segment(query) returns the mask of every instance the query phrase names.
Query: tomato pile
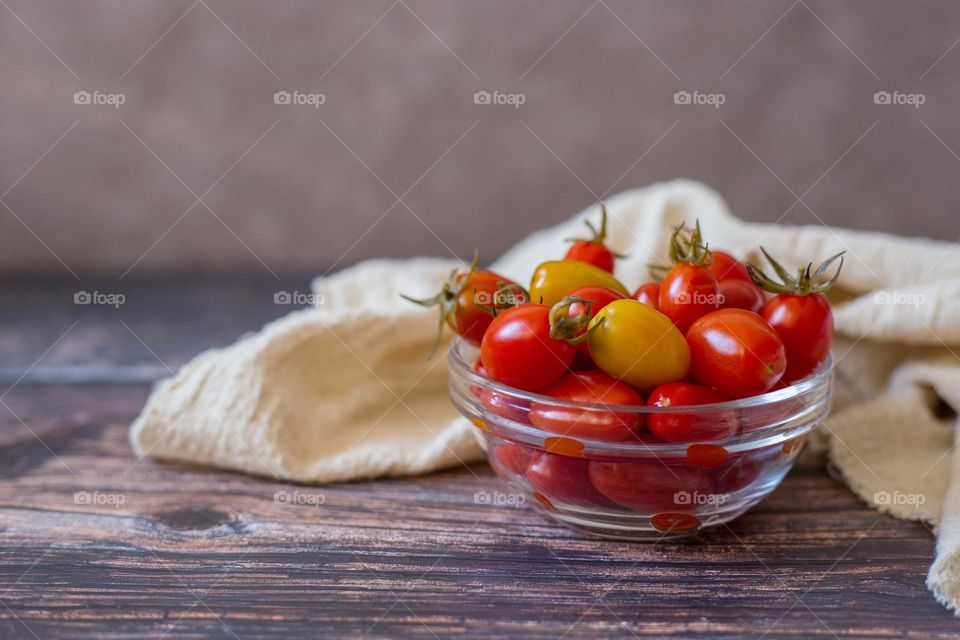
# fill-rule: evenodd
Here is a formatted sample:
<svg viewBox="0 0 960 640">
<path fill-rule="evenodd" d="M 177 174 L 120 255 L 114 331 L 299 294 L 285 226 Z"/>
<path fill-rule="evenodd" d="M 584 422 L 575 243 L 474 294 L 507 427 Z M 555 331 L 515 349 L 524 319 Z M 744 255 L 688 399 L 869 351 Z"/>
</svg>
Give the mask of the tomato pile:
<svg viewBox="0 0 960 640">
<path fill-rule="evenodd" d="M 650 269 L 654 277 L 631 291 L 613 276 L 617 255 L 606 246 L 606 210 L 601 205 L 601 223 L 588 240 L 575 240 L 562 261 L 545 261 L 535 269 L 528 288 L 494 272 L 476 270 L 476 260 L 467 273 L 454 272 L 437 297 L 415 302 L 440 306 L 440 326 L 446 325 L 481 351 L 476 370 L 485 377 L 511 387 L 556 399 L 603 407 L 589 410 L 542 402 L 519 408 L 490 389 L 479 392 L 480 402 L 494 414 L 532 424 L 541 430 L 572 438 L 608 442 L 711 443 L 738 435 L 736 419 L 695 420 L 683 413 L 641 414 L 615 411 L 617 406 L 677 407 L 711 404 L 762 394 L 787 387 L 815 373 L 828 357 L 833 331 L 832 311 L 823 293 L 837 281 L 843 262 L 841 253 L 815 268 L 809 263 L 792 274 L 760 247 L 777 279 L 721 250 L 710 249 L 698 224 L 677 226 L 670 239 L 670 265 Z M 638 462 L 590 461 L 502 442 L 490 456 L 503 468 L 525 476 L 534 489 L 550 486 L 552 496 L 574 504 L 612 504 L 657 510 L 661 482 L 671 491 L 698 491 L 705 482 L 728 487 L 752 480 L 749 461 L 732 470 L 735 460 L 717 460 L 719 481 L 666 461 Z"/>
</svg>

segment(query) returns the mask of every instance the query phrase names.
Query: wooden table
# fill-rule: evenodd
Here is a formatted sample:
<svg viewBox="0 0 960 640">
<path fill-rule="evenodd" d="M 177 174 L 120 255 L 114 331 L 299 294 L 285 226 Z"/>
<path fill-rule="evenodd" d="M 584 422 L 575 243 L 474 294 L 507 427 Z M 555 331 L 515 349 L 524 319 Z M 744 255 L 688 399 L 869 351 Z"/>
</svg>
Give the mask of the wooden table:
<svg viewBox="0 0 960 640">
<path fill-rule="evenodd" d="M 233 279 L 228 281 L 111 283 L 41 282 L 2 283 L 0 395 L 0 638 L 276 638 L 296 636 L 374 638 L 463 636 L 496 638 L 731 637 L 959 637 L 960 624 L 934 601 L 923 584 L 933 551 L 933 537 L 924 525 L 899 521 L 869 509 L 826 473 L 822 457 L 808 454 L 769 500 L 731 525 L 684 543 L 636 544 L 601 541 L 576 535 L 527 510 L 474 504 L 474 491 L 498 489 L 498 481 L 484 465 L 416 478 L 355 483 L 317 488 L 292 486 L 209 469 L 135 459 L 127 440 L 127 428 L 148 395 L 151 381 L 206 347 L 224 344 L 290 309 L 272 301 L 275 290 L 307 291 L 307 279 L 280 282 Z M 75 291 L 124 292 L 122 307 L 74 305 Z M 316 506 L 277 505 L 272 497 L 280 490 L 313 496 Z"/>
</svg>

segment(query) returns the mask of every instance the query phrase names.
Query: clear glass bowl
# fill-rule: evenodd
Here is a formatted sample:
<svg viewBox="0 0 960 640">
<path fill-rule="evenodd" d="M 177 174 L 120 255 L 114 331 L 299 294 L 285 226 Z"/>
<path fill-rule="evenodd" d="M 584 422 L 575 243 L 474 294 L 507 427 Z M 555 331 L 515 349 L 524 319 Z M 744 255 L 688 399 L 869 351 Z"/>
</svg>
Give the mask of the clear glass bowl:
<svg viewBox="0 0 960 640">
<path fill-rule="evenodd" d="M 807 435 L 828 414 L 832 389 L 832 361 L 828 361 L 816 374 L 789 387 L 749 398 L 706 405 L 661 408 L 644 406 L 596 405 L 561 400 L 512 388 L 490 380 L 474 371 L 479 350 L 457 337 L 449 350 L 449 391 L 455 407 L 470 420 L 495 472 L 511 486 L 511 503 L 525 501 L 540 512 L 575 529 L 609 538 L 651 540 L 688 535 L 735 519 L 774 490 L 792 466 Z M 642 426 L 652 419 L 682 421 L 707 438 L 696 442 L 670 443 L 658 439 Z M 610 424 L 611 420 L 639 426 L 633 439 L 610 441 L 584 437 L 591 424 Z M 549 430 L 536 426 L 533 422 L 551 426 Z"/>
</svg>

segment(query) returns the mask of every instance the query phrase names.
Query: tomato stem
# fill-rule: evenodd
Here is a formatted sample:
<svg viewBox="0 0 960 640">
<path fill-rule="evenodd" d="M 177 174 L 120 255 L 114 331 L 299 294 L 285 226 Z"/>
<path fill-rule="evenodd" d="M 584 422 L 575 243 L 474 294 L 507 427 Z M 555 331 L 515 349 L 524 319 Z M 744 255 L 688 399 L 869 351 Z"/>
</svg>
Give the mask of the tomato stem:
<svg viewBox="0 0 960 640">
<path fill-rule="evenodd" d="M 549 314 L 550 330 L 550 338 L 557 340 L 561 340 L 573 345 L 577 345 L 585 340 L 589 332 L 584 331 L 589 325 L 592 318 L 593 301 L 577 296 L 569 296 L 562 299 L 552 307 Z M 570 307 L 578 302 L 586 309 L 570 316 Z"/>
<path fill-rule="evenodd" d="M 696 220 L 694 228 L 686 233 L 684 221 L 674 229 L 670 241 L 669 256 L 672 264 L 687 263 L 697 266 L 710 266 L 713 258 L 707 244 L 702 243 L 702 235 L 699 224 L 699 220 Z"/>
<path fill-rule="evenodd" d="M 771 293 L 803 296 L 813 293 L 821 293 L 827 290 L 837 282 L 843 265 L 843 257 L 845 251 L 836 254 L 825 261 L 812 273 L 813 263 L 798 267 L 796 276 L 793 276 L 761 246 L 761 251 L 778 277 L 780 282 L 774 280 L 763 272 L 760 268 L 752 264 L 746 265 L 749 274 L 756 285 L 762 289 Z M 837 270 L 832 277 L 827 278 L 827 272 L 834 262 L 840 260 Z"/>
<path fill-rule="evenodd" d="M 439 346 L 442 337 L 444 324 L 448 322 L 456 329 L 456 315 L 459 305 L 459 296 L 467 285 L 477 266 L 480 252 L 475 251 L 473 259 L 466 274 L 461 277 L 459 268 L 454 268 L 438 293 L 430 298 L 416 299 L 401 293 L 400 297 L 412 303 L 426 307 L 438 306 L 439 312 L 437 335 L 433 345 L 428 355 L 428 359 L 432 358 Z"/>
</svg>

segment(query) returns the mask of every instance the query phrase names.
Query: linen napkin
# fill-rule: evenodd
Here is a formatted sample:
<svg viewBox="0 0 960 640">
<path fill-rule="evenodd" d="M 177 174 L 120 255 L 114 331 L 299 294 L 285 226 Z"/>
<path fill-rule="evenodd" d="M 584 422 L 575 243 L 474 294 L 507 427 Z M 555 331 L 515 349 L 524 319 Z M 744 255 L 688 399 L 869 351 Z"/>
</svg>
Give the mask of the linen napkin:
<svg viewBox="0 0 960 640">
<path fill-rule="evenodd" d="M 156 387 L 130 433 L 137 454 L 192 462 L 306 483 L 317 483 L 423 473 L 483 458 L 468 422 L 458 417 L 447 396 L 445 357 L 426 358 L 435 336 L 436 312 L 404 302 L 398 294 L 426 297 L 437 290 L 457 261 L 422 258 L 368 261 L 312 283 L 317 304 L 280 319 L 226 348 L 204 352 Z M 647 264 L 665 263 L 672 226 L 697 219 L 710 243 L 761 266 L 756 250 L 761 244 L 786 265 L 817 263 L 846 250 L 843 272 L 831 295 L 836 316 L 836 390 L 832 414 L 820 428 L 833 466 L 856 494 L 875 508 L 901 518 L 921 520 L 937 528 L 937 555 L 928 576 L 928 586 L 941 603 L 956 611 L 960 601 L 960 457 L 953 450 L 960 401 L 960 248 L 946 243 L 814 226 L 794 227 L 746 223 L 734 217 L 717 193 L 696 181 L 677 180 L 621 193 L 607 201 L 611 247 L 630 257 L 618 262 L 616 276 L 631 289 L 648 280 Z M 563 257 L 565 238 L 579 233 L 584 219 L 598 219 L 598 207 L 591 207 L 563 224 L 532 234 L 491 265 L 499 273 L 525 284 L 538 262 Z"/>
</svg>

